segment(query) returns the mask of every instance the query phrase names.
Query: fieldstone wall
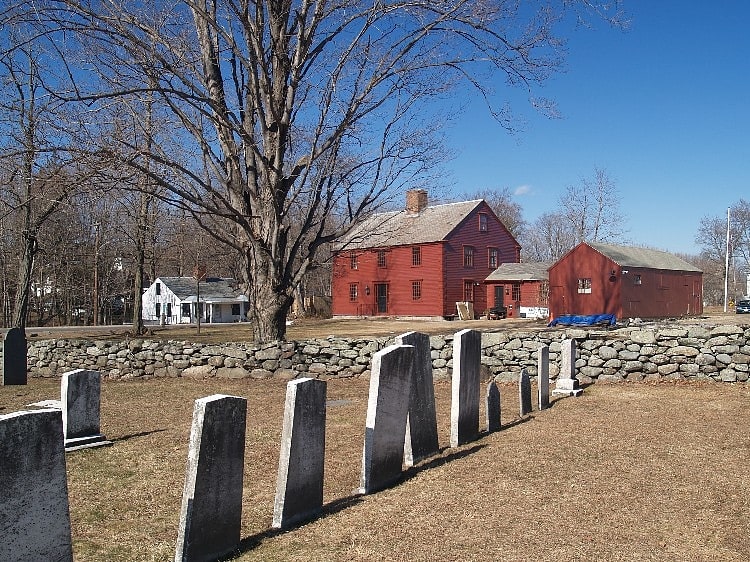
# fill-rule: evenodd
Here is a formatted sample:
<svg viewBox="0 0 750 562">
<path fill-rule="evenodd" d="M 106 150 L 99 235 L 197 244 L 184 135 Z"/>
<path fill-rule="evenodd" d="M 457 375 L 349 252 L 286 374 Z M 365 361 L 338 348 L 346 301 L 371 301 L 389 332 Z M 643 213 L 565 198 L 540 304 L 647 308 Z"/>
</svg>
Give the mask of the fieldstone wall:
<svg viewBox="0 0 750 562">
<path fill-rule="evenodd" d="M 537 369 L 537 351 L 540 343 L 550 346 L 550 377 L 554 379 L 559 371 L 560 342 L 565 338 L 575 338 L 578 342 L 577 374 L 582 383 L 599 381 L 683 379 L 687 380 L 712 379 L 726 382 L 747 381 L 750 375 L 750 327 L 733 325 L 697 326 L 646 326 L 604 330 L 570 329 L 544 329 L 525 332 L 490 331 L 482 334 L 482 368 L 486 376 L 494 375 L 498 380 L 515 380 L 523 367 L 534 377 Z M 61 376 L 64 372 L 78 368 L 99 370 L 105 378 L 116 379 L 167 377 L 271 378 L 292 379 L 302 376 L 320 378 L 368 376 L 372 354 L 393 343 L 393 338 L 372 338 L 366 339 L 329 337 L 325 339 L 280 342 L 259 346 L 242 343 L 211 345 L 186 342 L 137 339 L 119 342 L 75 340 L 29 340 L 28 365 L 31 376 Z M 430 337 L 433 372 L 436 379 L 449 379 L 452 368 L 453 335 Z"/>
</svg>

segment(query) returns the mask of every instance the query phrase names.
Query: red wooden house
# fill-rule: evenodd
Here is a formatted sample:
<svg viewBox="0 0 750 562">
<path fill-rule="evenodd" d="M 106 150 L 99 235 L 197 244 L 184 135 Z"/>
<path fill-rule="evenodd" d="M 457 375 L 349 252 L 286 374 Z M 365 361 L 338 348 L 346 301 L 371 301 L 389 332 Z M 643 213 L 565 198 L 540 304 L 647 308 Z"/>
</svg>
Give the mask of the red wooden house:
<svg viewBox="0 0 750 562">
<path fill-rule="evenodd" d="M 332 312 L 334 316 L 379 316 L 446 317 L 456 315 L 456 302 L 472 301 L 476 315 L 488 308 L 486 293 L 482 288 L 483 280 L 502 263 L 519 261 L 521 247 L 483 199 L 428 207 L 427 192 L 423 190 L 407 191 L 405 210 L 376 214 L 363 222 L 339 242 L 334 258 L 332 286 Z"/>
<path fill-rule="evenodd" d="M 542 262 L 532 263 L 503 263 L 485 279 L 487 294 L 487 300 L 492 308 L 502 306 L 506 307 L 508 317 L 536 318 L 547 318 L 549 313 L 548 304 L 548 269 L 551 264 Z"/>
<path fill-rule="evenodd" d="M 702 273 L 700 269 L 669 253 L 650 249 L 589 242 L 584 242 L 572 249 L 549 269 L 550 301 L 550 319 L 569 314 L 581 315 L 612 314 L 617 318 L 652 318 L 702 315 Z"/>
</svg>

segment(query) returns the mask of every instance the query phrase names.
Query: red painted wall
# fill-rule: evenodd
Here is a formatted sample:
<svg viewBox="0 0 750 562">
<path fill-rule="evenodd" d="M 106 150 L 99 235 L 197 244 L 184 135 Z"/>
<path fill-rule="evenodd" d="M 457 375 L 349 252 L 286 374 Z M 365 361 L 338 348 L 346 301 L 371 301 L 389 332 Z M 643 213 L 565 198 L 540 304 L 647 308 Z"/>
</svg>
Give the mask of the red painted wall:
<svg viewBox="0 0 750 562">
<path fill-rule="evenodd" d="M 378 267 L 378 249 L 357 250 L 357 270 L 351 269 L 350 251 L 345 251 L 336 255 L 334 259 L 332 291 L 332 315 L 363 316 L 389 315 L 430 316 L 441 316 L 445 315 L 442 305 L 443 281 L 443 270 L 442 243 L 421 245 L 421 265 L 417 266 L 412 265 L 412 245 L 385 248 L 386 262 L 385 267 Z M 386 312 L 378 312 L 376 288 L 377 283 L 387 285 Z M 421 298 L 416 300 L 412 298 L 412 281 L 421 281 Z M 358 298 L 354 303 L 350 299 L 350 283 L 358 283 Z"/>
<path fill-rule="evenodd" d="M 618 265 L 587 245 L 579 245 L 550 268 L 549 274 L 550 288 L 550 316 L 554 318 L 568 314 L 587 315 L 605 313 L 613 314 L 618 318 L 654 318 L 702 314 L 702 273 L 638 268 L 625 268 L 626 274 Z M 591 278 L 591 293 L 578 293 L 578 278 Z M 640 284 L 636 283 L 636 275 L 640 275 Z"/>
<path fill-rule="evenodd" d="M 487 283 L 486 292 L 486 298 L 490 308 L 495 306 L 495 287 L 499 286 L 503 288 L 504 294 L 503 306 L 508 307 L 508 316 L 517 317 L 519 314 L 518 310 L 521 306 L 526 307 L 549 307 L 548 300 L 544 300 L 540 299 L 540 289 L 544 281 L 538 280 L 531 281 L 520 281 L 520 300 L 512 300 L 513 294 L 513 281 L 491 281 Z"/>
<path fill-rule="evenodd" d="M 520 256 L 520 248 L 502 223 L 484 202 L 474 210 L 453 232 L 447 240 L 445 258 L 446 283 L 447 289 L 445 295 L 445 310 L 451 310 L 450 314 L 456 314 L 455 303 L 464 300 L 464 282 L 474 282 L 474 309 L 476 316 L 480 315 L 494 304 L 493 298 L 488 299 L 484 287 L 484 279 L 502 263 L 518 263 Z M 474 250 L 474 267 L 464 267 L 464 246 L 471 246 Z M 498 265 L 491 267 L 489 263 L 489 251 L 490 247 L 498 249 Z M 479 216 L 482 212 L 488 216 L 486 231 L 479 231 Z"/>
<path fill-rule="evenodd" d="M 377 249 L 357 250 L 357 270 L 350 268 L 350 251 L 346 250 L 334 256 L 332 288 L 332 315 L 358 315 L 447 316 L 457 314 L 455 302 L 464 301 L 464 282 L 474 282 L 474 310 L 478 316 L 488 307 L 483 281 L 496 268 L 489 265 L 489 247 L 498 248 L 498 263 L 518 262 L 520 249 L 511 235 L 485 203 L 475 209 L 452 233 L 446 241 L 422 245 L 422 266 L 412 266 L 412 246 L 399 246 L 386 248 L 386 267 L 377 267 Z M 375 284 L 388 284 L 387 312 L 378 313 Z M 464 267 L 464 247 L 468 245 L 474 248 L 474 267 Z M 422 281 L 422 297 L 416 301 L 412 297 L 412 281 Z M 356 302 L 350 302 L 349 291 L 350 283 L 358 283 L 358 297 Z M 479 213 L 487 214 L 487 230 L 480 231 Z M 370 288 L 370 295 L 366 294 L 366 287 Z"/>
</svg>

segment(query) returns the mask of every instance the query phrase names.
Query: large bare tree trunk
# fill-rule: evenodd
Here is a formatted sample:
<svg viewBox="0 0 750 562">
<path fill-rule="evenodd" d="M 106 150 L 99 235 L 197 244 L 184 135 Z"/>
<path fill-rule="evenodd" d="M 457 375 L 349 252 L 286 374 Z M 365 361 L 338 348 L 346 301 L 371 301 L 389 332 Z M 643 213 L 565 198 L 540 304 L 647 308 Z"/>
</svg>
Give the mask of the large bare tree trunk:
<svg viewBox="0 0 750 562">
<path fill-rule="evenodd" d="M 29 300 L 34 260 L 37 249 L 37 245 L 36 238 L 29 234 L 24 239 L 24 244 L 23 253 L 20 260 L 16 293 L 12 319 L 11 323 L 13 327 L 24 329 L 26 328 L 29 309 Z"/>
</svg>

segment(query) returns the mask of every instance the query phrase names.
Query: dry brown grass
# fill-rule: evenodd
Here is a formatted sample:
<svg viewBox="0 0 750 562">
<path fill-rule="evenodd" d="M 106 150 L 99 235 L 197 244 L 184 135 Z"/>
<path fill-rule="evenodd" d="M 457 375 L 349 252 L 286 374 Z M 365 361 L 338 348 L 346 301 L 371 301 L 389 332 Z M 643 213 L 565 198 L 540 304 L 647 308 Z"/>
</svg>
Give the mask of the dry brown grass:
<svg viewBox="0 0 750 562">
<path fill-rule="evenodd" d="M 750 481 L 749 386 L 742 384 L 632 384 L 591 386 L 580 398 L 556 400 L 551 409 L 519 419 L 516 387 L 502 386 L 503 430 L 458 449 L 448 449 L 450 383 L 436 383 L 442 455 L 408 471 L 399 485 L 371 496 L 357 496 L 368 386 L 366 380 L 333 380 L 328 382 L 328 399 L 350 401 L 328 409 L 324 516 L 287 533 L 270 532 L 285 386 L 280 380 L 202 381 L 169 379 L 134 382 L 105 382 L 102 392 L 102 429 L 115 446 L 72 453 L 66 457 L 76 560 L 169 560 L 173 557 L 194 399 L 219 392 L 248 398 L 248 423 L 241 554 L 240 560 L 750 560 Z M 0 413 L 7 413 L 33 401 L 59 396 L 59 380 L 32 379 L 27 387 L 0 387 Z"/>
</svg>

